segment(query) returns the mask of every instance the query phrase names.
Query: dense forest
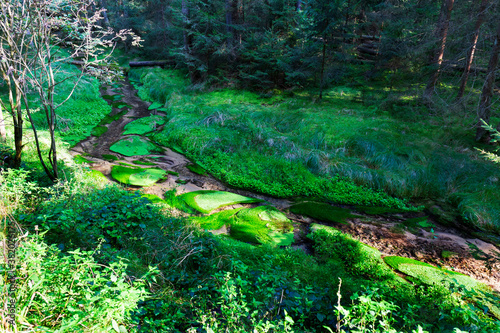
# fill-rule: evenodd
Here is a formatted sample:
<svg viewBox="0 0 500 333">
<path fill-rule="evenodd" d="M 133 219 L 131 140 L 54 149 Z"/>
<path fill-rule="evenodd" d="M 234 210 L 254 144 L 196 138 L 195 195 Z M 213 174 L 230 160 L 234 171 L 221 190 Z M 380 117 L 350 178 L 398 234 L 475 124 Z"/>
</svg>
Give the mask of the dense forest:
<svg viewBox="0 0 500 333">
<path fill-rule="evenodd" d="M 500 49 L 500 1 L 400 0 L 7 0 L 0 3 L 0 240 L 3 255 L 0 264 L 0 332 L 500 332 L 500 82 L 498 78 Z"/>
</svg>

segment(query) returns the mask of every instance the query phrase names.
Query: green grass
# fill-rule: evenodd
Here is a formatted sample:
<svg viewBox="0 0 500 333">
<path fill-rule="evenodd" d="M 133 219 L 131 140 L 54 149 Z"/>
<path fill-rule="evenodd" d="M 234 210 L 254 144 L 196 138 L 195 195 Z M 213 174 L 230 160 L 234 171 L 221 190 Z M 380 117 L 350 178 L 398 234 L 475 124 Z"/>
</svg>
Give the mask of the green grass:
<svg viewBox="0 0 500 333">
<path fill-rule="evenodd" d="M 164 145 L 177 148 L 216 177 L 233 186 L 245 188 L 279 197 L 301 196 L 318 198 L 336 203 L 409 210 L 408 201 L 443 200 L 455 207 L 466 223 L 500 234 L 500 199 L 495 194 L 500 190 L 496 175 L 498 168 L 495 164 L 481 158 L 475 146 L 489 150 L 472 140 L 473 134 L 467 129 L 474 116 L 461 112 L 433 116 L 418 98 L 418 87 L 407 83 L 390 91 L 378 83 L 333 87 L 325 91 L 325 99 L 313 103 L 310 92 L 296 92 L 292 98 L 279 95 L 268 98 L 246 91 L 225 90 L 191 92 L 179 71 L 135 69 L 130 74 L 141 80 L 140 94 L 144 99 L 165 103 L 170 119 L 161 133 L 155 133 L 153 139 Z M 159 84 L 167 79 L 168 91 Z"/>
</svg>

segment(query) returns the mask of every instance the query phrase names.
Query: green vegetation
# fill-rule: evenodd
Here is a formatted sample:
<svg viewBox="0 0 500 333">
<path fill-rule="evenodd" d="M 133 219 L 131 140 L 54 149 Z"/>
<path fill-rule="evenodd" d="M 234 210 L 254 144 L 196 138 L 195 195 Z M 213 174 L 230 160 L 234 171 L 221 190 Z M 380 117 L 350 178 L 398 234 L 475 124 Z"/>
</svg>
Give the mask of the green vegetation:
<svg viewBox="0 0 500 333">
<path fill-rule="evenodd" d="M 165 123 L 165 119 L 160 116 L 156 116 L 152 115 L 152 116 L 145 118 L 141 118 L 132 122 L 127 124 L 123 133 L 123 135 L 132 134 L 143 135 L 152 131 L 156 129 L 156 127 Z"/>
<path fill-rule="evenodd" d="M 230 235 L 235 239 L 250 243 L 259 244 L 272 244 L 276 246 L 287 246 L 293 244 L 293 227 L 290 220 L 282 213 L 272 206 L 261 206 L 254 208 L 248 208 L 238 211 L 230 227 Z"/>
<path fill-rule="evenodd" d="M 116 180 L 123 184 L 145 187 L 150 186 L 154 184 L 166 176 L 167 173 L 164 170 L 155 168 L 143 168 L 129 167 L 118 165 L 112 167 L 111 176 Z"/>
<path fill-rule="evenodd" d="M 349 218 L 355 217 L 355 215 L 352 215 L 350 210 L 338 207 L 332 206 L 328 204 L 324 203 L 310 202 L 303 202 L 301 203 L 295 204 L 290 207 L 290 211 L 296 214 L 308 216 L 319 220 L 332 222 L 337 223 L 345 223 L 345 220 Z"/>
<path fill-rule="evenodd" d="M 278 197 L 311 197 L 336 203 L 404 210 L 412 209 L 407 200 L 418 200 L 432 198 L 443 200 L 456 208 L 465 222 L 485 230 L 500 230 L 498 191 L 498 182 L 493 181 L 484 183 L 485 179 L 496 179 L 497 167 L 476 157 L 473 148 L 476 144 L 467 137 L 465 118 L 457 114 L 448 120 L 421 118 L 422 106 L 408 108 L 408 118 L 403 119 L 395 116 L 388 106 L 408 100 L 417 92 L 414 84 L 407 84 L 390 92 L 376 83 L 372 84 L 338 86 L 325 90 L 322 102 L 313 102 L 309 92 L 296 92 L 292 98 L 282 94 L 265 97 L 253 92 L 226 90 L 205 92 L 201 91 L 192 92 L 178 71 L 157 69 L 132 69 L 129 75 L 140 80 L 139 95 L 148 100 L 157 100 L 166 105 L 169 120 L 162 131 L 153 134 L 152 139 L 165 146 L 176 147 L 216 177 L 233 186 L 244 188 Z M 447 123 L 445 132 L 442 127 L 443 122 Z"/>
<path fill-rule="evenodd" d="M 147 155 L 159 151 L 159 148 L 157 147 L 148 140 L 144 138 L 137 136 L 131 136 L 113 144 L 110 148 L 111 151 L 127 156 Z"/>
<path fill-rule="evenodd" d="M 196 191 L 192 192 L 186 193 L 180 196 L 179 199 L 184 201 L 187 205 L 202 213 L 209 213 L 214 210 L 218 208 L 230 205 L 241 203 L 253 203 L 262 202 L 262 200 L 243 196 L 233 193 L 229 192 L 215 191 Z"/>
<path fill-rule="evenodd" d="M 102 135 L 108 131 L 108 127 L 100 125 L 93 128 L 91 132 L 91 135 L 98 137 Z"/>
<path fill-rule="evenodd" d="M 186 166 L 189 170 L 197 174 L 202 175 L 207 175 L 207 171 L 204 168 L 197 164 L 190 164 Z"/>
</svg>

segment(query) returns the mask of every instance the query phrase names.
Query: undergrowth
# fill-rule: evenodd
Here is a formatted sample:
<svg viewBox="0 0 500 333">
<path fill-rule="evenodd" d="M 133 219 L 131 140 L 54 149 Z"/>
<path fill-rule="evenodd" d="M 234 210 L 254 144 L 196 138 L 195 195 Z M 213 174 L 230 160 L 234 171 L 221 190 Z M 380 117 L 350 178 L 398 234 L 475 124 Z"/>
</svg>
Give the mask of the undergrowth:
<svg viewBox="0 0 500 333">
<path fill-rule="evenodd" d="M 363 86 L 357 84 L 334 87 L 326 91 L 323 101 L 314 101 L 307 92 L 296 92 L 292 98 L 279 91 L 265 96 L 246 91 L 227 90 L 209 91 L 191 91 L 185 78 L 177 70 L 135 69 L 130 71 L 130 76 L 143 82 L 138 91 L 142 98 L 163 102 L 169 120 L 162 131 L 153 134 L 152 138 L 162 144 L 179 150 L 226 183 L 279 197 L 300 196 L 315 197 L 334 202 L 411 209 L 407 202 L 443 201 L 452 204 L 460 213 L 464 222 L 486 230 L 500 232 L 500 202 L 495 194 L 500 190 L 497 174 L 498 167 L 480 158 L 474 147 L 486 148 L 474 142 L 468 130 L 472 118 L 461 111 L 440 116 L 433 115 L 417 98 L 418 88 L 388 90 L 374 84 Z M 167 80 L 166 88 L 158 83 Z"/>
</svg>

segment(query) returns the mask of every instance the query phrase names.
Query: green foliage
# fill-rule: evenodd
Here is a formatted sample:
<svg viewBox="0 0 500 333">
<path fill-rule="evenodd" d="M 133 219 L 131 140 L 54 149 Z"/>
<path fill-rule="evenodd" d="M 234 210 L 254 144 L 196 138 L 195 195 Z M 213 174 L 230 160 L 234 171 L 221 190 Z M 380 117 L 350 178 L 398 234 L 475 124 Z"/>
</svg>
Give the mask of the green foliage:
<svg viewBox="0 0 500 333">
<path fill-rule="evenodd" d="M 164 170 L 155 168 L 133 168 L 125 167 L 120 165 L 116 165 L 112 167 L 111 176 L 116 180 L 123 184 L 146 187 L 154 184 L 166 176 L 167 173 Z"/>
<path fill-rule="evenodd" d="M 129 329 L 133 327 L 129 312 L 136 308 L 138 302 L 148 296 L 143 279 L 136 279 L 133 283 L 127 274 L 127 264 L 121 259 L 103 266 L 94 260 L 95 251 L 83 251 L 77 250 L 63 253 L 54 245 L 48 246 L 41 235 L 30 235 L 20 240 L 17 252 L 17 262 L 23 264 L 17 266 L 15 273 L 16 278 L 16 323 L 20 329 L 36 327 L 37 330 L 46 331 L 56 329 L 60 332 L 68 332 L 83 331 L 87 332 L 104 331 L 109 331 L 115 326 Z M 6 304 L 7 291 L 11 285 L 4 279 L 0 279 L 0 286 L 2 298 L 2 304 Z M 6 275 L 6 267 L 2 266 L 2 276 Z"/>
<path fill-rule="evenodd" d="M 290 211 L 295 214 L 303 215 L 307 216 L 324 221 L 327 221 L 337 223 L 346 223 L 345 220 L 356 216 L 351 214 L 350 210 L 337 207 L 330 205 L 326 203 L 310 202 L 300 202 L 302 203 L 295 204 L 290 207 Z"/>
<path fill-rule="evenodd" d="M 54 242 L 68 249 L 75 249 L 79 247 L 86 249 L 92 249 L 101 241 L 111 244 L 125 244 L 127 240 L 136 239 L 139 230 L 146 228 L 147 224 L 155 220 L 153 208 L 149 205 L 150 201 L 137 193 L 129 193 L 116 187 L 110 186 L 99 190 L 80 189 L 76 188 L 72 190 L 62 189 L 61 193 L 53 197 L 50 201 L 40 204 L 32 214 L 19 216 L 19 220 L 31 226 L 38 225 L 41 230 L 48 230 L 46 237 L 49 242 Z"/>
<path fill-rule="evenodd" d="M 22 169 L 0 169 L 0 213 L 3 219 L 8 214 L 15 212 L 17 210 L 24 210 L 33 207 L 47 194 L 46 190 L 42 188 L 30 178 L 30 171 Z"/>
<path fill-rule="evenodd" d="M 137 136 L 132 136 L 121 140 L 113 144 L 110 148 L 111 151 L 122 154 L 122 155 L 127 156 L 148 155 L 154 152 L 158 152 L 159 148 L 157 147 L 148 140 L 144 138 Z"/>
</svg>

